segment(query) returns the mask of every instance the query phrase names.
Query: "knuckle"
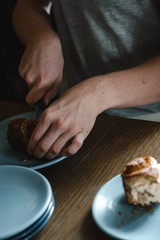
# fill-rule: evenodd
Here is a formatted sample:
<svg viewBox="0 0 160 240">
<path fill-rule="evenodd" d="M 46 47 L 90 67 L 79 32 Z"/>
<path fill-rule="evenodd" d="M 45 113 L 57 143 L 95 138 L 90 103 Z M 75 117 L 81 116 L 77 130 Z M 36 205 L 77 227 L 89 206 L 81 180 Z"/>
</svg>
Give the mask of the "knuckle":
<svg viewBox="0 0 160 240">
<path fill-rule="evenodd" d="M 72 124 L 69 124 L 68 131 L 69 132 L 73 134 L 71 135 L 75 136 L 77 133 L 77 126 L 73 121 Z M 74 141 L 73 139 L 72 141 Z"/>
<path fill-rule="evenodd" d="M 58 128 L 62 129 L 64 126 L 64 121 L 60 119 L 57 119 L 57 120 L 56 124 Z"/>
<path fill-rule="evenodd" d="M 58 129 L 65 130 L 66 126 L 66 122 L 62 119 L 58 118 L 56 122 L 56 126 Z"/>
<path fill-rule="evenodd" d="M 80 141 L 75 139 L 74 141 L 73 139 L 73 144 L 76 145 L 77 148 L 80 148 L 82 146 L 82 142 L 80 142 Z"/>
<path fill-rule="evenodd" d="M 43 143 L 42 142 L 39 146 L 39 151 L 42 153 L 46 153 L 47 151 L 46 145 Z"/>
<path fill-rule="evenodd" d="M 21 77 L 24 78 L 25 78 L 25 72 L 21 67 L 20 65 L 18 68 L 18 72 Z"/>
<path fill-rule="evenodd" d="M 68 147 L 67 151 L 66 149 L 66 154 L 68 155 L 72 155 L 76 154 L 77 150 L 73 150 L 73 148 L 72 147 Z"/>
<path fill-rule="evenodd" d="M 39 140 L 39 139 L 38 135 L 34 135 L 33 133 L 33 140 L 36 144 Z"/>
<path fill-rule="evenodd" d="M 33 132 L 31 136 L 31 138 L 34 143 L 38 143 L 38 142 L 40 138 L 38 134 L 34 131 Z"/>
<path fill-rule="evenodd" d="M 48 78 L 46 78 L 48 77 L 44 75 L 46 74 L 40 73 L 39 74 L 37 78 L 37 85 L 41 87 L 42 89 L 46 89 L 46 90 L 51 87 L 51 83 L 50 83 Z"/>
<path fill-rule="evenodd" d="M 28 72 L 22 74 L 22 76 L 25 80 L 27 83 L 27 84 L 31 84 L 32 82 L 32 76 L 31 72 L 28 71 Z"/>
<path fill-rule="evenodd" d="M 42 116 L 42 120 L 43 118 L 44 123 L 47 123 L 51 121 L 51 114 L 49 109 L 47 109 L 43 112 Z"/>
<path fill-rule="evenodd" d="M 52 154 L 54 154 L 58 155 L 59 154 L 61 150 L 59 146 L 55 144 L 55 145 L 52 146 L 50 150 Z"/>
<path fill-rule="evenodd" d="M 25 76 L 25 78 L 29 83 L 31 80 L 31 73 L 30 72 L 26 72 L 24 78 Z"/>
</svg>

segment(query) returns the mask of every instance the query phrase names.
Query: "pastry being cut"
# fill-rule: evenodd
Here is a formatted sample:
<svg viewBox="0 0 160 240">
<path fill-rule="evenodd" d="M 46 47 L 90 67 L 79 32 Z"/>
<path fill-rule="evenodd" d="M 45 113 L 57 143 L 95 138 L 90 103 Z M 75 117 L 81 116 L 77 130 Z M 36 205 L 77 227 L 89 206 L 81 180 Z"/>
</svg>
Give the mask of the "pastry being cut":
<svg viewBox="0 0 160 240">
<path fill-rule="evenodd" d="M 32 118 L 28 119 L 24 118 L 16 118 L 18 119 L 11 120 L 9 123 L 7 131 L 7 137 L 8 141 L 13 148 L 21 152 L 27 152 L 27 146 L 32 133 L 38 122 L 34 119 Z"/>
<path fill-rule="evenodd" d="M 150 156 L 144 156 L 146 157 L 141 157 L 133 159 L 133 160 L 128 163 L 127 163 L 122 172 L 121 177 L 122 175 L 123 184 L 126 196 L 129 204 L 145 206 L 149 206 L 153 203 L 159 203 L 160 201 L 160 166 L 157 162 L 156 159 Z"/>
</svg>

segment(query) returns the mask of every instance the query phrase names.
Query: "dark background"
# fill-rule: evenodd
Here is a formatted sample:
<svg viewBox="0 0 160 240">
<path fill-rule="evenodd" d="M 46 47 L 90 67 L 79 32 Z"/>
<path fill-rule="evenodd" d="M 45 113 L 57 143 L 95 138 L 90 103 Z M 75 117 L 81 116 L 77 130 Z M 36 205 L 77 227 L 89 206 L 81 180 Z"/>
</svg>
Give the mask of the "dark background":
<svg viewBox="0 0 160 240">
<path fill-rule="evenodd" d="M 25 102 L 25 98 L 27 91 L 27 89 L 23 79 L 21 79 L 18 73 L 18 68 L 22 54 L 24 50 L 24 46 L 19 41 L 13 28 L 12 21 L 12 15 L 15 4 L 16 4 L 16 0 L 3 0 L 5 1 L 1 1 L 0 12 L 0 22 L 1 26 L 0 28 L 1 32 L 0 37 L 0 88 L 0 100 L 16 101 L 21 102 Z"/>
</svg>

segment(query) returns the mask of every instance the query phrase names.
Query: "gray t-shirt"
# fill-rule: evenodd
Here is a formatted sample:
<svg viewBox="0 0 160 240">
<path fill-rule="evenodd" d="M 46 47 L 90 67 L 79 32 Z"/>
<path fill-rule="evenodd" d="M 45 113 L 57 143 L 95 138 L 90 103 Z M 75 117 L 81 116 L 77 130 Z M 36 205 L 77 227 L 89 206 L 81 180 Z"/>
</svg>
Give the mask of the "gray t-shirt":
<svg viewBox="0 0 160 240">
<path fill-rule="evenodd" d="M 64 72 L 64 88 L 70 87 L 90 77 L 125 69 L 133 67 L 148 60 L 156 55 L 160 54 L 160 5 L 159 0 L 53 0 L 53 12 L 57 29 L 62 43 L 65 63 Z M 136 116 L 151 112 L 160 112 L 160 103 L 153 104 L 134 108 L 108 110 L 107 112 L 110 114 L 127 117 Z"/>
</svg>

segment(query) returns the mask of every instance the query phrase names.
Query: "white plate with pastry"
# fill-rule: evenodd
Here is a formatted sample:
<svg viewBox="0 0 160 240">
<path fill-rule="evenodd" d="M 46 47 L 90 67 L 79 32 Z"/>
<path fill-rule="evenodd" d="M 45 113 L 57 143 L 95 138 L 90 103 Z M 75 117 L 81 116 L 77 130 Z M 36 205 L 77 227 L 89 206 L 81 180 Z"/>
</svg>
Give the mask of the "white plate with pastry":
<svg viewBox="0 0 160 240">
<path fill-rule="evenodd" d="M 60 155 L 53 159 L 54 160 L 41 159 L 37 159 L 28 155 L 24 153 L 22 153 L 14 149 L 8 142 L 7 135 L 7 131 L 9 122 L 13 119 L 20 118 L 26 118 L 28 119 L 33 117 L 33 112 L 26 112 L 28 113 L 19 114 L 4 120 L 0 122 L 0 133 L 1 131 L 0 138 L 0 143 L 1 141 L 0 148 L 0 165 L 15 165 L 27 167 L 34 169 L 39 169 L 50 166 L 59 162 L 66 158 L 66 156 L 62 156 Z"/>
<path fill-rule="evenodd" d="M 92 213 L 94 220 L 100 229 L 105 233 L 113 238 L 117 239 L 126 240 L 152 240 L 150 239 L 159 240 L 160 238 L 160 227 L 159 223 L 160 213 L 160 204 L 153 204 L 146 206 L 137 205 L 129 204 L 124 188 L 121 174 L 120 174 L 110 180 L 100 188 L 95 197 L 92 206 Z"/>
</svg>

